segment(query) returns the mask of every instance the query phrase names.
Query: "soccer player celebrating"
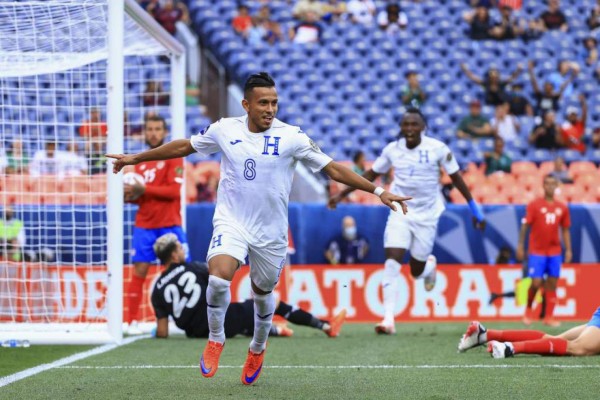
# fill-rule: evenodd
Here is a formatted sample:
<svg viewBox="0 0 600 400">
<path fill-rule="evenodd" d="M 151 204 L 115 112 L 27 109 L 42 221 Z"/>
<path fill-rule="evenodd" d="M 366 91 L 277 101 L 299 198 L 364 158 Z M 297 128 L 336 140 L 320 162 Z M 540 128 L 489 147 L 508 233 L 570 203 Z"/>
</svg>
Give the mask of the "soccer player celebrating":
<svg viewBox="0 0 600 400">
<path fill-rule="evenodd" d="M 300 128 L 283 123 L 275 118 L 278 107 L 278 98 L 273 79 L 265 72 L 249 76 L 245 84 L 242 105 L 247 113 L 244 117 L 222 119 L 212 124 L 190 139 L 179 139 L 154 149 L 134 155 L 106 155 L 114 160 L 113 170 L 116 174 L 125 166 L 153 160 L 164 160 L 186 156 L 196 151 L 204 155 L 222 151 L 221 175 L 213 224 L 213 233 L 207 257 L 209 266 L 209 281 L 206 293 L 209 331 L 209 339 L 199 361 L 203 376 L 212 377 L 216 373 L 220 356 L 225 342 L 224 319 L 230 300 L 230 285 L 235 272 L 248 255 L 254 303 L 254 333 L 241 376 L 242 383 L 248 385 L 255 383 L 262 370 L 267 340 L 275 310 L 274 288 L 286 259 L 288 223 L 288 201 L 296 163 L 301 160 L 315 172 L 321 170 L 336 181 L 379 196 L 382 202 L 395 211 L 397 203 L 406 213 L 405 201 L 411 199 L 390 193 L 366 180 L 321 152 L 318 147 Z"/>
<path fill-rule="evenodd" d="M 134 225 L 132 243 L 132 260 L 134 264 L 134 271 L 127 290 L 127 302 L 129 313 L 125 321 L 129 323 L 128 334 L 141 334 L 137 324 L 139 308 L 142 296 L 143 286 L 150 263 L 154 262 L 157 258 L 153 250 L 153 244 L 159 236 L 170 232 L 176 235 L 184 247 L 187 255 L 188 251 L 186 236 L 182 228 L 180 187 L 183 182 L 183 160 L 179 158 L 170 160 L 150 161 L 140 163 L 135 166 L 135 172 L 144 177 L 144 184 L 125 185 L 124 192 L 125 200 L 139 205 Z M 152 149 L 156 148 L 162 145 L 167 134 L 167 127 L 165 119 L 159 116 L 149 116 L 144 123 L 144 134 L 147 145 Z"/>
<path fill-rule="evenodd" d="M 544 285 L 544 293 L 546 304 L 544 323 L 550 326 L 560 326 L 559 322 L 554 319 L 553 314 L 556 303 L 556 287 L 560 272 L 562 259 L 561 254 L 561 244 L 559 236 L 559 226 L 562 230 L 562 234 L 565 246 L 565 262 L 570 262 L 572 258 L 570 232 L 570 217 L 567 205 L 554 199 L 554 194 L 558 185 L 557 179 L 552 175 L 547 175 L 543 180 L 544 197 L 534 200 L 527 205 L 525 218 L 521 227 L 517 249 L 516 256 L 519 261 L 523 260 L 524 254 L 524 244 L 527 231 L 531 226 L 529 238 L 529 255 L 528 260 L 529 276 L 532 280 L 528 293 L 526 309 L 523 321 L 526 325 L 530 325 L 533 317 L 532 304 L 537 292 L 541 288 L 544 276 L 547 276 Z"/>
<path fill-rule="evenodd" d="M 362 175 L 371 182 L 393 168 L 395 177 L 390 190 L 397 195 L 415 197 L 411 204 L 411 213 L 406 215 L 392 211 L 388 218 L 384 234 L 385 257 L 383 285 L 384 317 L 383 321 L 375 326 L 375 332 L 382 334 L 395 334 L 394 310 L 398 296 L 398 279 L 405 252 L 410 249 L 410 267 L 412 276 L 417 279 L 423 279 L 426 290 L 433 290 L 436 278 L 436 258 L 431 254 L 433 247 L 439 219 L 445 208 L 441 193 L 440 182 L 440 167 L 443 167 L 450 176 L 454 185 L 466 199 L 474 215 L 474 223 L 477 228 L 484 229 L 485 225 L 484 217 L 459 172 L 459 166 L 449 148 L 442 142 L 424 135 L 426 126 L 425 119 L 419 109 L 410 108 L 405 112 L 400 125 L 400 138 L 386 146 L 371 168 Z M 328 201 L 333 208 L 354 189 L 348 187 Z"/>
<path fill-rule="evenodd" d="M 169 233 L 158 238 L 154 245 L 154 251 L 166 269 L 157 280 L 152 291 L 151 297 L 157 320 L 156 338 L 168 338 L 168 317 L 172 317 L 179 328 L 185 331 L 187 337 L 208 337 L 209 331 L 208 327 L 206 294 L 209 280 L 209 274 L 206 264 L 196 262 L 186 263 L 185 250 L 175 234 Z M 318 319 L 306 311 L 293 307 L 283 302 L 279 302 L 274 313 L 295 324 L 308 326 L 321 330 L 329 337 L 338 337 L 346 314 L 345 310 L 341 312 L 329 322 Z M 226 337 L 230 338 L 239 334 L 252 335 L 254 328 L 254 309 L 252 300 L 248 300 L 242 303 L 231 303 L 226 312 L 224 322 L 224 332 Z M 292 336 L 293 331 L 285 326 L 272 326 L 268 336 Z"/>
<path fill-rule="evenodd" d="M 548 335 L 541 331 L 529 330 L 498 330 L 486 329 L 478 320 L 471 323 L 459 342 L 458 349 L 461 353 L 479 345 L 488 344 L 487 349 L 491 354 L 493 358 L 502 358 L 511 357 L 517 354 L 532 354 L 564 356 L 562 355 L 579 356 L 600 355 L 600 306 L 592 316 L 588 324 L 575 327 L 557 336 Z"/>
</svg>

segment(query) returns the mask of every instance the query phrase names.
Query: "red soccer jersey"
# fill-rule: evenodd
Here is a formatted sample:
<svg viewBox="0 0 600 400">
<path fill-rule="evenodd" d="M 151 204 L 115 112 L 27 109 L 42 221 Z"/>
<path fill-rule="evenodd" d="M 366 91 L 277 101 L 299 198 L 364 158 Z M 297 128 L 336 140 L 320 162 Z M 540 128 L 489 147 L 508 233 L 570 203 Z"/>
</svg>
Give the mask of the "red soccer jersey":
<svg viewBox="0 0 600 400">
<path fill-rule="evenodd" d="M 559 255 L 562 251 L 559 233 L 559 226 L 566 228 L 570 227 L 570 219 L 569 210 L 566 204 L 557 201 L 549 202 L 543 198 L 539 198 L 528 204 L 526 211 L 525 222 L 531 226 L 529 241 L 529 253 L 537 255 L 548 256 Z"/>
<path fill-rule="evenodd" d="M 141 163 L 135 166 L 135 172 L 143 176 L 145 181 L 146 187 L 145 193 L 136 202 L 139 206 L 135 222 L 135 226 L 140 228 L 151 229 L 161 228 L 182 225 L 182 220 L 180 211 L 181 203 L 181 198 L 180 191 L 183 180 L 183 159 L 171 159 L 173 160 L 156 161 L 152 161 Z"/>
</svg>

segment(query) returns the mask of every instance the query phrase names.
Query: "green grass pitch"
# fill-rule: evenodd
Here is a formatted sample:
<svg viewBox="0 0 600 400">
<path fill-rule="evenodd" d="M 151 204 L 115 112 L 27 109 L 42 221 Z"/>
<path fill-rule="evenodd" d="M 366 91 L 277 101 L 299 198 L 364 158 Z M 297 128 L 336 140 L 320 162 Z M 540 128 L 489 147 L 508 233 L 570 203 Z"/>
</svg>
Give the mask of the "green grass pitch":
<svg viewBox="0 0 600 400">
<path fill-rule="evenodd" d="M 340 338 L 332 339 L 315 330 L 295 327 L 295 336 L 291 338 L 271 338 L 263 372 L 256 385 L 247 388 L 240 383 L 241 368 L 250 338 L 238 337 L 226 343 L 217 375 L 210 379 L 202 378 L 197 366 L 199 354 L 206 341 L 174 337 L 165 340 L 143 339 L 117 349 L 35 375 L 0 388 L 0 399 L 248 399 L 528 399 L 600 399 L 600 357 L 585 358 L 522 356 L 505 360 L 493 360 L 483 348 L 474 349 L 464 354 L 457 354 L 456 345 L 466 323 L 430 323 L 426 324 L 397 324 L 398 334 L 388 337 L 375 336 L 372 325 L 364 324 L 345 325 Z M 4 376 L 84 350 L 81 346 L 34 346 L 30 348 L 0 349 L 0 375 Z M 522 324 L 490 323 L 491 328 L 522 328 Z"/>
</svg>

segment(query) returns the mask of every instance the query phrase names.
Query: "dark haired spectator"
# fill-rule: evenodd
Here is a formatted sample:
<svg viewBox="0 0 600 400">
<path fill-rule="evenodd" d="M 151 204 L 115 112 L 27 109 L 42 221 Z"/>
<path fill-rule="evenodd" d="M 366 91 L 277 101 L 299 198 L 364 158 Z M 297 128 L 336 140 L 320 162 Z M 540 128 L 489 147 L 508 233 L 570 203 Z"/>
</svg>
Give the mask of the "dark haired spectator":
<svg viewBox="0 0 600 400">
<path fill-rule="evenodd" d="M 509 103 L 505 103 L 500 105 L 496 106 L 495 115 L 491 122 L 492 128 L 497 136 L 508 142 L 512 142 L 519 137 L 520 126 L 517 118 L 509 113 Z"/>
<path fill-rule="evenodd" d="M 8 174 L 20 174 L 28 172 L 28 167 L 30 162 L 30 158 L 24 153 L 23 148 L 23 144 L 21 140 L 15 139 L 11 144 L 11 148 L 7 155 L 7 165 L 5 171 Z"/>
<path fill-rule="evenodd" d="M 108 129 L 106 122 L 103 121 L 100 111 L 96 108 L 90 108 L 90 116 L 88 120 L 84 120 L 82 124 L 79 129 L 79 136 L 86 137 L 92 139 L 96 139 L 102 137 L 106 137 Z"/>
<path fill-rule="evenodd" d="M 597 149 L 600 148 L 600 128 L 598 127 L 596 127 L 593 131 L 592 133 L 591 144 L 592 147 Z"/>
<path fill-rule="evenodd" d="M 264 31 L 265 35 L 263 39 L 264 40 L 271 44 L 278 42 L 284 41 L 284 36 L 282 32 L 281 27 L 279 23 L 271 19 L 271 14 L 270 9 L 267 5 L 263 5 L 256 16 Z"/>
<path fill-rule="evenodd" d="M 238 15 L 232 19 L 232 26 L 235 32 L 241 36 L 247 38 L 250 29 L 252 25 L 252 20 L 249 11 L 248 7 L 244 5 L 239 5 L 238 10 Z"/>
<path fill-rule="evenodd" d="M 529 138 L 530 144 L 539 149 L 548 149 L 553 150 L 559 148 L 559 130 L 555 121 L 555 114 L 553 111 L 549 111 L 544 114 L 542 122 L 536 126 L 534 128 Z"/>
<path fill-rule="evenodd" d="M 500 40 L 509 40 L 517 38 L 523 35 L 524 31 L 524 28 L 520 26 L 518 19 L 514 16 L 512 12 L 512 8 L 508 6 L 502 6 L 500 10 L 501 14 L 500 21 L 494 25 L 490 31 L 490 35 L 495 39 Z"/>
<path fill-rule="evenodd" d="M 464 15 L 465 20 L 470 26 L 469 35 L 471 39 L 476 40 L 484 40 L 490 38 L 490 32 L 492 25 L 492 23 L 488 8 L 481 6 L 477 6 L 473 12 L 469 12 Z"/>
<path fill-rule="evenodd" d="M 342 17 L 346 14 L 347 10 L 346 3 L 341 0 L 328 0 L 323 6 L 324 15 L 323 16 L 323 20 L 327 22 L 336 22 L 342 19 Z"/>
<path fill-rule="evenodd" d="M 570 184 L 574 182 L 572 178 L 569 173 L 568 169 L 565 162 L 563 158 L 559 156 L 557 156 L 554 161 L 554 170 L 549 174 L 556 178 L 560 182 L 566 184 Z"/>
<path fill-rule="evenodd" d="M 571 83 L 575 76 L 574 74 L 570 76 L 569 80 L 564 81 L 559 91 L 555 93 L 553 84 L 549 81 L 544 82 L 543 90 L 540 90 L 535 74 L 533 60 L 528 63 L 531 82 L 533 88 L 536 101 L 535 113 L 537 116 L 541 116 L 550 111 L 556 112 L 559 108 L 559 101 L 567 86 Z"/>
<path fill-rule="evenodd" d="M 342 234 L 331 241 L 329 243 L 325 252 L 325 257 L 329 263 L 333 265 L 340 264 L 351 264 L 360 263 L 366 257 L 369 248 L 367 240 L 357 232 L 356 222 L 352 216 L 344 216 L 342 223 Z"/>
<path fill-rule="evenodd" d="M 353 157 L 353 161 L 352 170 L 356 173 L 362 176 L 363 174 L 366 170 L 365 160 L 365 156 L 364 152 L 359 150 L 355 153 Z"/>
<path fill-rule="evenodd" d="M 377 17 L 377 23 L 380 29 L 384 31 L 389 34 L 393 34 L 397 32 L 406 28 L 408 24 L 408 19 L 405 13 L 401 10 L 399 5 L 395 3 L 389 3 L 384 10 L 380 11 Z"/>
<path fill-rule="evenodd" d="M 308 13 L 314 13 L 318 20 L 325 14 L 324 5 L 321 1 L 317 0 L 299 0 L 294 7 L 292 13 L 294 18 L 300 20 L 305 20 Z"/>
<path fill-rule="evenodd" d="M 494 141 L 494 147 L 493 151 L 484 153 L 485 165 L 485 175 L 489 175 L 497 172 L 510 173 L 511 171 L 512 160 L 504 151 L 504 140 L 498 136 Z"/>
<path fill-rule="evenodd" d="M 533 115 L 533 109 L 527 98 L 522 94 L 523 89 L 523 85 L 521 82 L 512 84 L 511 90 L 507 92 L 507 101 L 509 105 L 509 114 L 517 116 L 522 116 L 526 115 L 531 116 Z"/>
<path fill-rule="evenodd" d="M 173 35 L 176 33 L 176 23 L 180 21 L 186 24 L 189 24 L 189 12 L 184 2 L 179 0 L 162 0 L 162 7 L 158 2 L 148 5 L 147 10 L 163 28 Z"/>
<path fill-rule="evenodd" d="M 418 75 L 416 71 L 408 71 L 405 76 L 407 80 L 407 82 L 403 87 L 401 91 L 402 95 L 402 103 L 407 106 L 411 106 L 419 108 L 426 100 L 426 95 L 420 86 Z"/>
<path fill-rule="evenodd" d="M 587 117 L 587 103 L 584 95 L 580 95 L 579 98 L 581 110 L 581 118 L 579 115 L 579 110 L 573 106 L 569 106 L 566 111 L 566 120 L 559 129 L 560 133 L 560 139 L 559 143 L 564 147 L 568 149 L 576 150 L 582 153 L 586 151 L 586 146 L 584 142 L 585 129 L 585 125 Z"/>
<path fill-rule="evenodd" d="M 164 91 L 163 87 L 161 82 L 151 80 L 146 83 L 146 87 L 142 96 L 144 106 L 150 106 L 169 105 L 170 97 L 168 92 Z"/>
<path fill-rule="evenodd" d="M 347 5 L 347 9 L 350 16 L 351 22 L 366 25 L 371 25 L 373 22 L 375 17 L 376 9 L 375 3 L 371 0 L 350 0 Z"/>
<path fill-rule="evenodd" d="M 488 9 L 494 8 L 497 4 L 497 0 L 470 0 L 470 3 L 471 7 L 484 7 Z"/>
<path fill-rule="evenodd" d="M 484 100 L 487 105 L 492 105 L 494 106 L 505 103 L 507 99 L 506 86 L 516 79 L 522 71 L 522 66 L 519 64 L 510 77 L 506 79 L 502 79 L 499 70 L 493 67 L 489 69 L 483 78 L 475 76 L 468 68 L 466 64 L 462 63 L 461 68 L 468 78 L 475 83 L 483 87 L 484 91 Z"/>
<path fill-rule="evenodd" d="M 457 136 L 460 138 L 480 138 L 493 136 L 493 131 L 489 119 L 481 114 L 481 103 L 477 100 L 475 100 L 470 103 L 469 107 L 470 113 L 460 121 L 457 131 Z"/>
<path fill-rule="evenodd" d="M 575 62 L 570 61 L 566 60 L 560 60 L 557 64 L 557 69 L 549 75 L 548 80 L 552 83 L 555 92 L 558 92 L 565 81 L 569 80 L 569 84 L 565 88 L 563 94 L 564 96 L 569 97 L 573 94 L 573 86 L 572 81 L 576 78 L 580 71 L 579 65 Z"/>
<path fill-rule="evenodd" d="M 587 20 L 587 24 L 590 30 L 594 30 L 600 27 L 600 0 L 596 0 L 598 1 L 590 13 L 590 15 Z"/>
<path fill-rule="evenodd" d="M 322 28 L 318 22 L 318 18 L 316 14 L 312 12 L 306 12 L 304 21 L 297 24 L 294 28 L 290 29 L 290 37 L 293 42 L 301 44 L 306 43 L 315 43 L 320 41 L 321 36 L 322 32 Z"/>
<path fill-rule="evenodd" d="M 551 30 L 559 30 L 566 32 L 568 28 L 566 17 L 560 9 L 560 4 L 559 0 L 548 0 L 548 9 L 540 15 L 539 19 L 535 20 L 530 23 L 530 29 L 535 33 L 542 33 Z"/>
<path fill-rule="evenodd" d="M 582 58 L 585 62 L 586 65 L 592 67 L 597 65 L 598 59 L 597 40 L 593 37 L 587 37 L 583 42 L 584 49 L 582 54 Z"/>
</svg>

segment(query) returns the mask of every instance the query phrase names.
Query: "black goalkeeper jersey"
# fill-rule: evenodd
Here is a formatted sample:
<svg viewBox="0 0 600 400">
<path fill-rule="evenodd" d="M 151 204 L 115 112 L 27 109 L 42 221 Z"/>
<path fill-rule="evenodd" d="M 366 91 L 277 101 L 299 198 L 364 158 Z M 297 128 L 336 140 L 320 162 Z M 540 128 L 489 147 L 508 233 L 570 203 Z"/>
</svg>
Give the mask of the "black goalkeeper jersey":
<svg viewBox="0 0 600 400">
<path fill-rule="evenodd" d="M 173 264 L 165 271 L 160 276 L 153 287 L 151 299 L 157 319 L 172 317 L 179 328 L 185 331 L 187 336 L 200 337 L 208 334 L 206 291 L 208 284 L 208 269 L 205 263 L 192 262 L 188 264 Z"/>
</svg>

